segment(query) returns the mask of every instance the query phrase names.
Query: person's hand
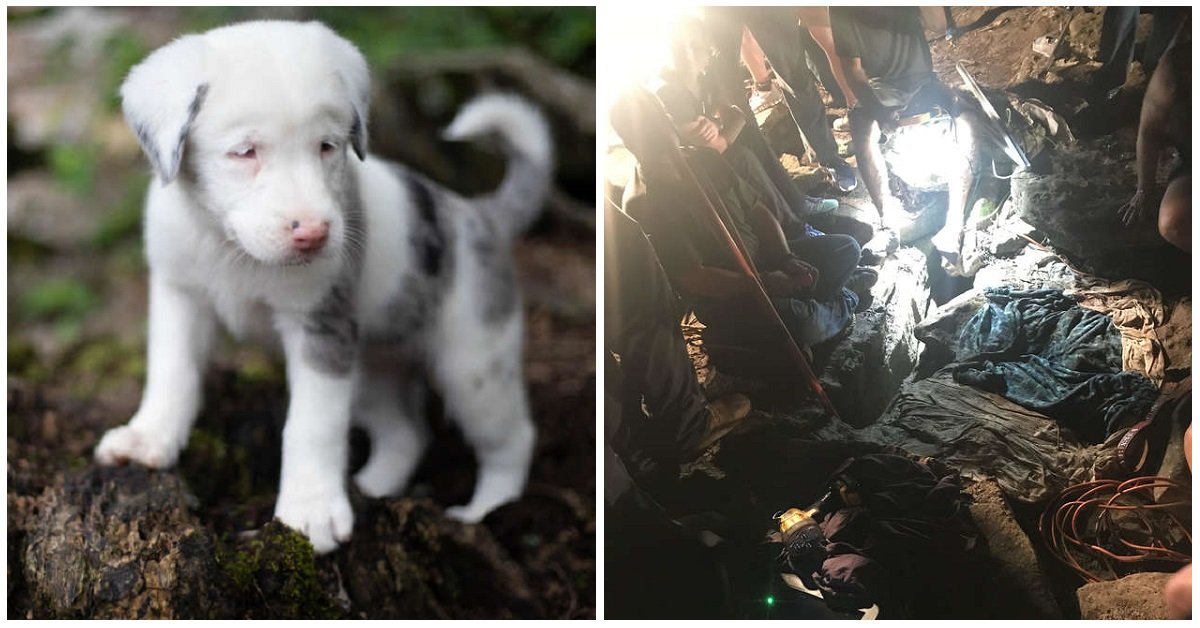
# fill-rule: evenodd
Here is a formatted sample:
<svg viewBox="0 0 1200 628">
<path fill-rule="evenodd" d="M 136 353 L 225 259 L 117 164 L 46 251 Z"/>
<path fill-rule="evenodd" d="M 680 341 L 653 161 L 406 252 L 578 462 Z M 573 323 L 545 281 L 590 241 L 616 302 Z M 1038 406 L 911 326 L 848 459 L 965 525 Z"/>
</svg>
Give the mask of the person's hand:
<svg viewBox="0 0 1200 628">
<path fill-rule="evenodd" d="M 696 120 L 684 126 L 684 131 L 694 139 L 696 144 L 708 146 L 712 144 L 720 135 L 720 130 L 714 122 L 705 117 L 698 117 Z"/>
<path fill-rule="evenodd" d="M 813 266 L 796 257 L 790 257 L 783 264 L 782 271 L 794 280 L 797 289 L 810 289 L 814 287 L 819 280 L 820 274 L 819 270 Z"/>
<path fill-rule="evenodd" d="M 872 116 L 877 121 L 881 133 L 885 135 L 890 135 L 896 132 L 899 119 L 897 108 L 890 108 L 880 105 L 872 112 Z"/>
<path fill-rule="evenodd" d="M 1145 200 L 1146 194 L 1142 189 L 1138 189 L 1132 198 L 1119 209 L 1118 213 L 1123 223 L 1127 226 L 1132 225 L 1143 220 L 1145 215 Z"/>
<path fill-rule="evenodd" d="M 1164 594 L 1167 604 L 1169 613 L 1172 618 L 1182 619 L 1191 617 L 1191 576 L 1192 566 L 1189 564 L 1172 576 L 1167 582 Z"/>
<path fill-rule="evenodd" d="M 795 293 L 797 289 L 794 279 L 787 274 L 781 271 L 772 271 L 759 276 L 764 289 L 770 297 L 780 298 L 789 296 Z"/>
</svg>

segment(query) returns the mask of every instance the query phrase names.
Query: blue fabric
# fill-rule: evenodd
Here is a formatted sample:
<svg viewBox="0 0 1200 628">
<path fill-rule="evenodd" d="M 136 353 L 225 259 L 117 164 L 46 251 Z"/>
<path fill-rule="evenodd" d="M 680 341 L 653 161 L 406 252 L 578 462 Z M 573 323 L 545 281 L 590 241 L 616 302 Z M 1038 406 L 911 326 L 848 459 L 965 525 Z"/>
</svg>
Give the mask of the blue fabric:
<svg viewBox="0 0 1200 628">
<path fill-rule="evenodd" d="M 1057 290 L 1015 291 L 1003 288 L 984 291 L 988 301 L 963 327 L 956 350 L 955 381 L 993 392 L 1027 408 L 1037 411 L 1072 429 L 1080 438 L 1094 443 L 1103 441 L 1106 436 L 1143 418 L 1157 394 L 1154 384 L 1139 373 L 1122 371 L 1121 336 L 1108 316 L 1083 308 Z"/>
</svg>

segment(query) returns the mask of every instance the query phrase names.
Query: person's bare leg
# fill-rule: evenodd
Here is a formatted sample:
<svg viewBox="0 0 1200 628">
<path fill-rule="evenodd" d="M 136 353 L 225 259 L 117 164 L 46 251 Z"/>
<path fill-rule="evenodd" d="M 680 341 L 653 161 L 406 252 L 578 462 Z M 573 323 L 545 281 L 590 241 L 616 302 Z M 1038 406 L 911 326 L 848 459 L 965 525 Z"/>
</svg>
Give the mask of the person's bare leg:
<svg viewBox="0 0 1200 628">
<path fill-rule="evenodd" d="M 980 148 L 978 138 L 979 123 L 973 112 L 967 111 L 960 114 L 955 120 L 954 132 L 955 142 L 959 149 L 960 158 L 956 159 L 948 168 L 946 175 L 948 181 L 949 195 L 945 225 L 932 240 L 935 247 L 951 265 L 961 268 L 962 247 L 964 238 L 964 227 L 967 216 L 969 197 L 974 180 L 979 173 Z"/>
<path fill-rule="evenodd" d="M 857 109 L 850 112 L 850 120 L 852 143 L 857 160 L 858 169 L 882 223 L 884 204 L 883 194 L 888 182 L 882 152 L 879 146 L 880 131 L 877 122 L 863 111 Z"/>
<path fill-rule="evenodd" d="M 1158 226 L 1161 236 L 1175 246 L 1190 254 L 1191 228 L 1190 206 L 1191 202 L 1191 188 L 1190 175 L 1175 178 L 1168 186 L 1161 202 L 1158 219 Z"/>
<path fill-rule="evenodd" d="M 767 67 L 765 53 L 747 27 L 742 27 L 741 59 L 749 71 L 757 86 L 767 83 L 770 79 L 770 73 Z"/>
</svg>

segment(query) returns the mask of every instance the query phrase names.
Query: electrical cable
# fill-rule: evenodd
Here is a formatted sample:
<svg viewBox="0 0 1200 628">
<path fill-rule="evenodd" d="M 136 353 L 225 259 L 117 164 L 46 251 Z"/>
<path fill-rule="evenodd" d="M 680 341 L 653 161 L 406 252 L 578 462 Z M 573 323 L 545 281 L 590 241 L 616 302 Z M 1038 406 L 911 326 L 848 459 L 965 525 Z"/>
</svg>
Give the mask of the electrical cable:
<svg viewBox="0 0 1200 628">
<path fill-rule="evenodd" d="M 1190 562 L 1191 535 L 1187 525 L 1170 510 L 1189 506 L 1190 500 L 1155 502 L 1154 489 L 1165 488 L 1190 492 L 1190 488 L 1168 478 L 1145 476 L 1124 480 L 1096 480 L 1069 487 L 1047 506 L 1039 521 L 1039 531 L 1049 551 L 1059 560 L 1078 573 L 1089 583 L 1119 578 L 1127 573 L 1130 565 L 1171 564 L 1181 566 Z"/>
</svg>

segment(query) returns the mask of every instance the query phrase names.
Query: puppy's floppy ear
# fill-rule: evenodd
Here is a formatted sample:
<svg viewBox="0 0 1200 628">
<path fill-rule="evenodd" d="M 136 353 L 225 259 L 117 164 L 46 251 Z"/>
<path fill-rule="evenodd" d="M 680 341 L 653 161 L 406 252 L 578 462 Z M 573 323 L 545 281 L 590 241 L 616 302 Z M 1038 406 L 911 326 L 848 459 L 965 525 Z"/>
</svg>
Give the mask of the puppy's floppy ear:
<svg viewBox="0 0 1200 628">
<path fill-rule="evenodd" d="M 189 35 L 176 40 L 157 50 L 131 70 L 121 87 L 122 107 L 127 122 L 133 130 L 152 165 L 164 184 L 171 182 L 178 174 L 190 128 L 203 103 L 208 87 L 205 77 L 205 62 L 207 44 L 198 35 Z"/>
<path fill-rule="evenodd" d="M 370 96 L 370 80 L 368 67 L 365 58 L 355 46 L 321 23 L 313 22 L 323 33 L 324 47 L 335 69 L 337 78 L 350 101 L 354 111 L 355 118 L 350 131 L 351 145 L 356 155 L 361 159 L 365 159 L 367 148 L 367 126 Z"/>
</svg>

